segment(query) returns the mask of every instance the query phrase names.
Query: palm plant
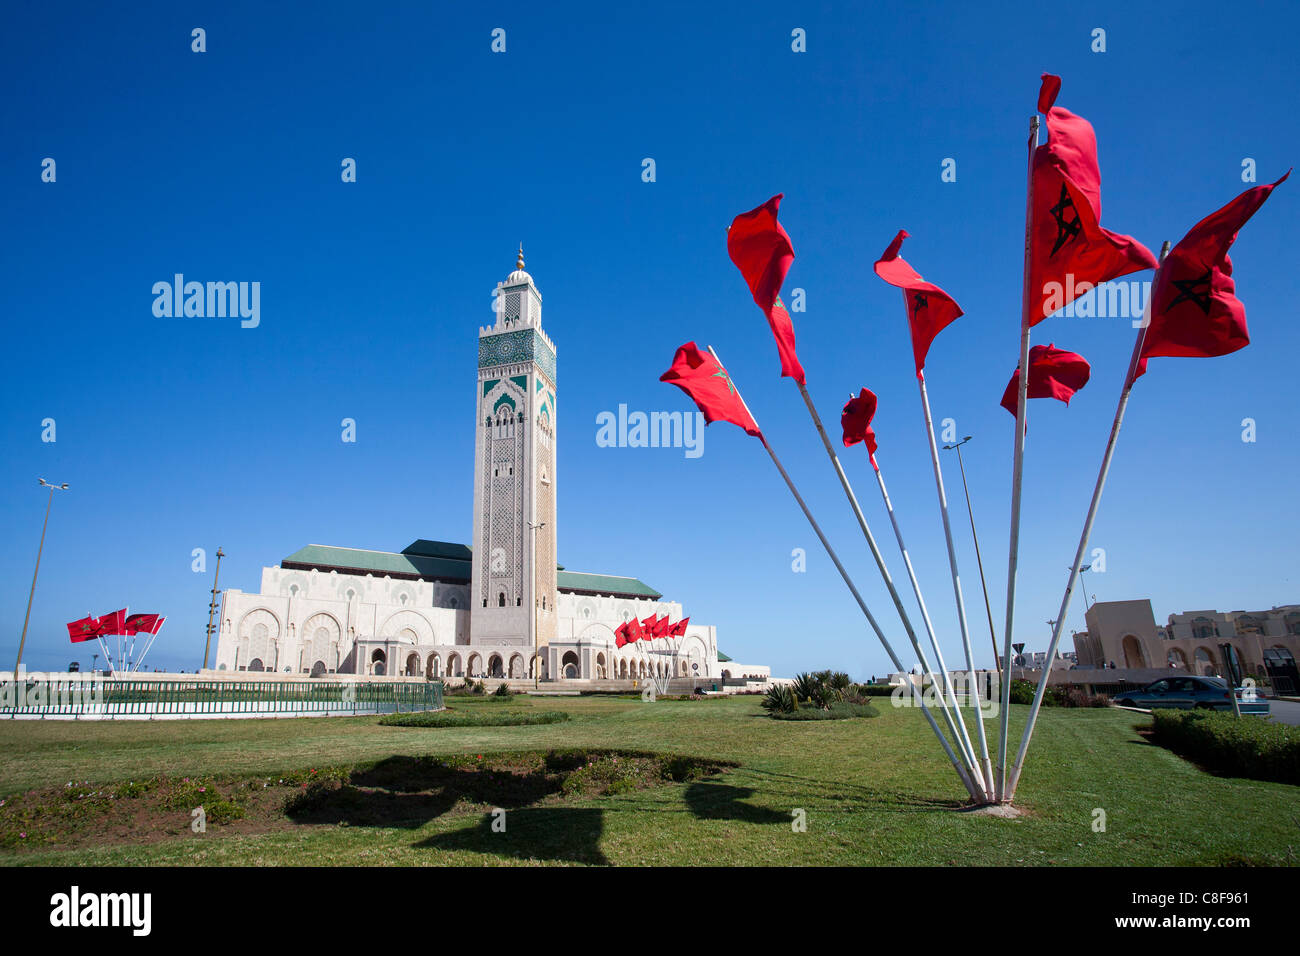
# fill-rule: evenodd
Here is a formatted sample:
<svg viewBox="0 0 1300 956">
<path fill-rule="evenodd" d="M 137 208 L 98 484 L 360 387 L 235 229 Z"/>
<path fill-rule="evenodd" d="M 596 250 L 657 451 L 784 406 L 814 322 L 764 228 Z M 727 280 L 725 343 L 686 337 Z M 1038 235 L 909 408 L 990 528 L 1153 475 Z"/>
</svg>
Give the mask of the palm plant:
<svg viewBox="0 0 1300 956">
<path fill-rule="evenodd" d="M 818 692 L 821 682 L 816 675 L 804 672 L 796 675 L 790 689 L 797 700 L 812 701 Z"/>
<path fill-rule="evenodd" d="M 789 713 L 796 709 L 797 705 L 790 687 L 786 685 L 772 685 L 767 691 L 761 703 L 763 709 L 776 713 Z"/>
</svg>

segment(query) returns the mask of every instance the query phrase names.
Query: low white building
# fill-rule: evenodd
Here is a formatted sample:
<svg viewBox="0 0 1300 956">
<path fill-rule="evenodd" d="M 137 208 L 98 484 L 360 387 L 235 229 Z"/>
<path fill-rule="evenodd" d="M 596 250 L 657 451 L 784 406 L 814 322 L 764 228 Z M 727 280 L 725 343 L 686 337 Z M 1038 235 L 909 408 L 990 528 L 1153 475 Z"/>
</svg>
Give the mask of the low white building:
<svg viewBox="0 0 1300 956">
<path fill-rule="evenodd" d="M 616 646 L 614 630 L 626 621 L 656 616 L 681 621 L 684 609 L 634 577 L 568 571 L 556 564 L 557 398 L 555 346 L 541 326 L 541 295 L 526 271 L 521 250 L 515 271 L 497 287 L 497 321 L 479 332 L 478 372 L 475 385 L 475 471 L 472 546 L 420 539 L 397 553 L 309 544 L 273 567 L 264 567 L 259 591 L 223 591 L 215 670 L 305 674 L 401 675 L 455 678 L 484 676 L 531 681 L 535 669 L 542 680 L 631 680 L 654 676 L 721 680 L 769 676 L 766 666 L 719 662 L 715 627 L 691 622 L 684 636 Z"/>
</svg>

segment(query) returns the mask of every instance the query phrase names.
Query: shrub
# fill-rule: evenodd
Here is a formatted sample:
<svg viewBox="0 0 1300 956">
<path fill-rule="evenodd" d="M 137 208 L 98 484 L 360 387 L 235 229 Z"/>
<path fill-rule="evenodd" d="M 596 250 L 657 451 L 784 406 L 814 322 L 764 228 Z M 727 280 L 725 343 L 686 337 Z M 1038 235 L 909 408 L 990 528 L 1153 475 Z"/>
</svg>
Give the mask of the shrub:
<svg viewBox="0 0 1300 956">
<path fill-rule="evenodd" d="M 796 705 L 790 688 L 786 685 L 773 685 L 767 691 L 761 703 L 764 709 L 774 713 L 788 713 L 794 710 Z"/>
<path fill-rule="evenodd" d="M 830 709 L 805 709 L 786 712 L 774 712 L 770 715 L 775 719 L 799 721 L 810 720 L 837 720 L 853 718 L 865 718 L 874 717 L 878 714 L 870 704 L 859 704 L 842 701 L 831 704 Z"/>
<path fill-rule="evenodd" d="M 823 711 L 829 710 L 831 706 L 845 699 L 845 691 L 852 687 L 852 683 L 847 674 L 825 670 L 817 672 L 797 674 L 789 689 L 794 699 L 794 710 L 801 703 L 806 702 Z"/>
<path fill-rule="evenodd" d="M 503 683 L 498 686 L 494 692 L 494 697 L 512 697 L 513 693 L 507 683 Z"/>
<path fill-rule="evenodd" d="M 1012 679 L 1009 694 L 1010 704 L 1032 704 L 1035 693 L 1035 683 L 1022 679 Z"/>
<path fill-rule="evenodd" d="M 562 712 L 498 711 L 491 707 L 491 712 L 479 713 L 459 713 L 443 711 L 436 711 L 385 715 L 378 720 L 381 725 L 404 727 L 460 727 L 483 726 L 513 726 L 547 724 L 569 720 L 569 713 Z"/>
<path fill-rule="evenodd" d="M 471 682 L 470 687 L 471 694 L 481 696 L 486 694 L 486 686 L 484 681 L 479 680 Z"/>
<path fill-rule="evenodd" d="M 1216 774 L 1300 785 L 1300 728 L 1251 717 L 1239 718 L 1230 713 L 1199 710 L 1172 710 L 1158 709 L 1153 712 L 1153 740 Z"/>
<path fill-rule="evenodd" d="M 796 675 L 790 687 L 791 692 L 797 701 L 811 701 L 821 682 L 813 674 L 807 673 L 801 673 Z"/>
</svg>

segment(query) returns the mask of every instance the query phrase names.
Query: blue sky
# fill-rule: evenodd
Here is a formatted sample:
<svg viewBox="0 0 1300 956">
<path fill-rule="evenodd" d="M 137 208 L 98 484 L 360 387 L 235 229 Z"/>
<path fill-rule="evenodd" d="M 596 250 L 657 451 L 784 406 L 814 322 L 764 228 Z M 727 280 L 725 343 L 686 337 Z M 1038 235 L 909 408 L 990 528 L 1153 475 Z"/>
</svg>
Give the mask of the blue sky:
<svg viewBox="0 0 1300 956">
<path fill-rule="evenodd" d="M 1027 126 L 1044 69 L 1064 76 L 1059 104 L 1092 120 L 1100 142 L 1104 225 L 1157 248 L 1241 191 L 1245 157 L 1271 182 L 1298 159 L 1293 8 L 1095 4 L 866 8 L 757 3 L 714 5 L 492 5 L 481 12 L 433 11 L 426 5 L 175 4 L 120 8 L 71 3 L 13 9 L 0 43 L 0 185 L 6 366 L 0 389 L 0 663 L 15 655 L 46 500 L 37 476 L 72 485 L 54 503 L 24 660 L 32 668 L 64 668 L 75 658 L 63 622 L 123 606 L 168 615 L 151 663 L 188 670 L 200 665 L 214 550 L 223 546 L 222 583 L 256 591 L 261 571 L 308 542 L 397 551 L 418 536 L 466 542 L 470 532 L 476 336 L 521 238 L 559 356 L 559 558 L 568 568 L 639 576 L 718 629 L 723 651 L 783 672 L 833 666 L 863 677 L 887 670 L 885 657 L 757 442 L 725 424 L 708 428 L 704 453 L 596 446 L 600 411 L 685 409 L 684 395 L 656 381 L 683 341 L 713 344 L 897 645 L 903 634 L 792 383 L 781 379 L 772 338 L 725 251 L 725 225 L 778 191 L 797 256 L 785 287 L 806 289 L 807 311 L 793 316 L 811 393 L 828 421 L 862 384 L 879 393 L 880 460 L 951 665 L 959 656 L 951 587 L 900 298 L 870 267 L 899 227 L 912 233 L 903 255 L 967 311 L 936 340 L 927 369 L 934 414 L 972 436 L 966 458 L 997 625 L 1002 626 L 1013 421 L 997 404 L 1017 359 Z M 1293 575 L 1297 468 L 1295 182 L 1284 184 L 1244 230 L 1232 253 L 1253 344 L 1221 359 L 1157 359 L 1135 391 L 1094 536 L 1107 568 L 1086 581 L 1097 599 L 1151 598 L 1157 617 L 1194 608 L 1257 608 L 1300 601 Z M 1133 340 L 1129 319 L 1052 317 L 1033 337 L 1086 355 L 1095 373 L 1071 405 L 1031 403 L 1016 640 L 1045 649 Z M 261 282 L 261 325 L 248 330 L 232 319 L 154 318 L 152 286 L 178 272 L 196 280 Z M 978 664 L 991 659 L 956 461 L 944 455 Z M 844 460 L 898 579 L 903 571 L 863 452 Z M 357 159 L 357 183 L 340 182 L 342 158 Z M 191 28 L 207 30 L 207 53 L 191 53 Z M 357 443 L 341 442 L 341 419 L 357 420 Z M 806 30 L 807 53 L 791 52 L 792 29 Z M 807 549 L 807 572 L 792 572 L 792 549 Z M 41 182 L 43 158 L 56 159 L 57 182 Z M 197 547 L 209 552 L 206 574 L 190 570 Z M 957 182 L 941 182 L 943 159 L 956 159 Z M 1106 29 L 1106 53 L 1090 51 L 1095 27 Z M 506 29 L 506 53 L 489 50 L 496 27 Z M 1242 418 L 1256 420 L 1257 441 L 1242 442 Z M 56 442 L 41 441 L 44 418 L 56 420 Z M 656 160 L 656 182 L 641 181 L 645 157 Z"/>
</svg>

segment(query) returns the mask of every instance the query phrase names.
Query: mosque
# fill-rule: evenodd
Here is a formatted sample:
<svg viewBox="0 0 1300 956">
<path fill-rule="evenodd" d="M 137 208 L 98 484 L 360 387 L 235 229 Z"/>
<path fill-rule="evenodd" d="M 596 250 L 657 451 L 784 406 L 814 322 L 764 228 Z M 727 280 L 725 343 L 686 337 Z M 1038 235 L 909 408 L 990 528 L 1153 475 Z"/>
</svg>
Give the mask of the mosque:
<svg viewBox="0 0 1300 956">
<path fill-rule="evenodd" d="M 616 646 L 614 630 L 629 619 L 668 615 L 674 623 L 682 618 L 682 607 L 635 577 L 571 571 L 557 565 L 557 367 L 555 346 L 542 327 L 542 297 L 525 266 L 521 247 L 515 270 L 496 287 L 496 324 L 479 330 L 472 544 L 417 539 L 397 553 L 309 544 L 263 571 L 259 592 L 222 591 L 216 670 L 319 676 L 333 674 L 421 676 L 454 680 L 474 677 L 579 682 L 644 679 L 648 677 L 714 679 L 770 676 L 767 666 L 736 664 L 718 652 L 715 626 L 690 622 L 683 637 Z"/>
</svg>

